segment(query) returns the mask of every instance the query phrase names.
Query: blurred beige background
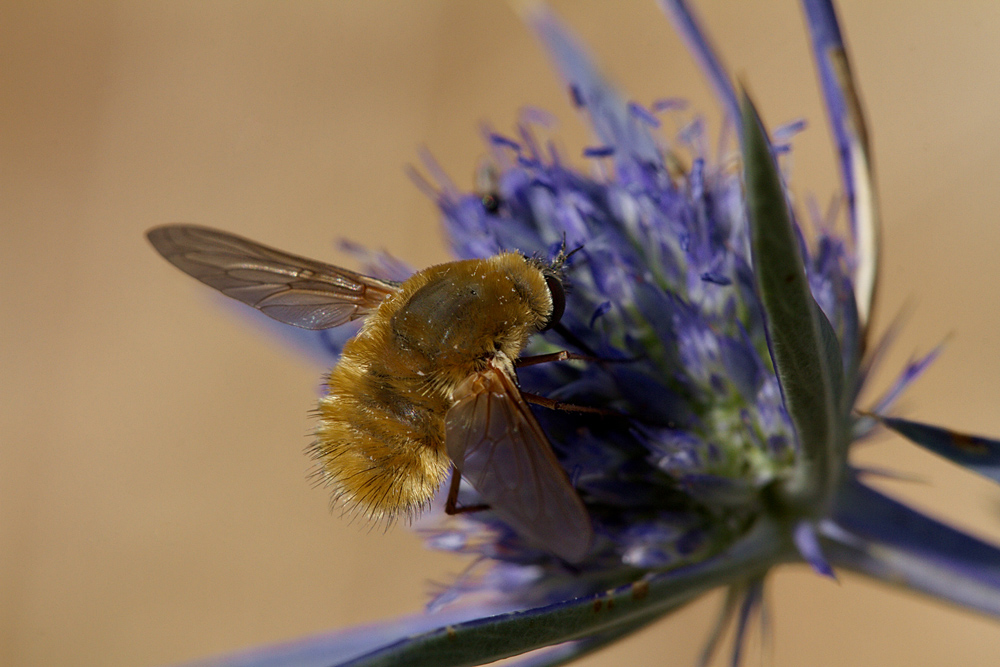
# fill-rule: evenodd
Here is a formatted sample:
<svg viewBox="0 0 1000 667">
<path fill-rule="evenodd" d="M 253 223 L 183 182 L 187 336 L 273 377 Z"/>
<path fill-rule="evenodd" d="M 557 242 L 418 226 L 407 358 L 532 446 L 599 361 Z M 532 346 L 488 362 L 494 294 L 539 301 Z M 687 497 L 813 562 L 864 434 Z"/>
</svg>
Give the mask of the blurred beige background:
<svg viewBox="0 0 1000 667">
<path fill-rule="evenodd" d="M 403 175 L 422 144 L 430 148 L 454 179 L 468 187 L 482 149 L 476 125 L 483 119 L 508 129 L 525 103 L 549 109 L 563 119 L 563 146 L 576 156 L 588 139 L 539 48 L 505 3 L 449 1 L 415 3 L 125 2 L 3 2 L 0 6 L 0 266 L 3 289 L 0 403 L 0 665 L 152 665 L 175 662 L 415 611 L 426 601 L 429 580 L 446 581 L 464 562 L 424 551 L 415 535 L 401 527 L 384 534 L 330 515 L 325 493 L 306 482 L 309 416 L 322 370 L 218 305 L 205 289 L 154 255 L 142 232 L 159 222 L 188 221 L 217 226 L 303 255 L 354 265 L 333 243 L 341 236 L 388 250 L 417 267 L 448 259 L 434 209 Z M 1000 435 L 1000 263 L 996 262 L 1000 203 L 1000 5 L 993 1 L 895 3 L 844 0 L 841 11 L 873 127 L 886 229 L 880 326 L 908 302 L 913 313 L 884 369 L 891 372 L 950 335 L 946 353 L 904 401 L 908 416 Z M 992 664 L 1000 648 L 1000 624 L 848 575 L 838 585 L 789 567 L 770 579 L 775 666 Z M 799 7 L 790 0 L 756 3 L 705 0 L 698 6 L 732 70 L 745 76 L 771 126 L 806 116 L 811 127 L 795 141 L 795 190 L 827 199 L 838 186 Z M 718 120 L 710 94 L 669 23 L 651 0 L 618 4 L 563 1 L 555 5 L 634 100 L 682 95 Z M 997 489 L 886 437 L 863 453 L 863 460 L 925 476 L 929 484 L 886 484 L 887 488 L 992 539 L 1000 539 L 1000 494 Z M 691 665 L 720 602 L 714 595 L 585 664 Z"/>
</svg>

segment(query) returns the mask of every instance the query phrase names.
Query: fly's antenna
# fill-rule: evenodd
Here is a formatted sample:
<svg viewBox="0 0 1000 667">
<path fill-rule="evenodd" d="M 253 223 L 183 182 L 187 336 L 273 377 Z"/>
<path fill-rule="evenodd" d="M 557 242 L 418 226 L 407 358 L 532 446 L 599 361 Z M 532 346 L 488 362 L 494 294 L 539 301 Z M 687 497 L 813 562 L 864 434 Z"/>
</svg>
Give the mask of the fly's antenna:
<svg viewBox="0 0 1000 667">
<path fill-rule="evenodd" d="M 552 270 L 561 276 L 564 272 L 564 267 L 571 256 L 584 248 L 582 244 L 567 253 L 566 233 L 563 231 L 561 246 L 556 256 L 552 261 L 550 265 L 551 270 Z"/>
<path fill-rule="evenodd" d="M 540 252 L 536 252 L 529 256 L 522 254 L 528 263 L 535 267 L 543 273 L 547 280 L 558 280 L 568 290 L 569 286 L 566 276 L 566 266 L 570 257 L 585 247 L 581 245 L 568 252 L 566 250 L 567 247 L 565 233 L 563 233 L 563 237 L 558 251 L 554 258 L 550 261 Z"/>
</svg>

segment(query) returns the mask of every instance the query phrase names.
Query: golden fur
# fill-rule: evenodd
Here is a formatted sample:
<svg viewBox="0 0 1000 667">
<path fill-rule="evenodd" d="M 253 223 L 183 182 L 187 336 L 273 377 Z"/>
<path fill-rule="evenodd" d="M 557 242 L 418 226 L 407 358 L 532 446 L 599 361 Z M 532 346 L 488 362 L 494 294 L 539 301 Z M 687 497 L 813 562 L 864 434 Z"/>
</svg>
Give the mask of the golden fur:
<svg viewBox="0 0 1000 667">
<path fill-rule="evenodd" d="M 516 360 L 531 335 L 545 324 L 554 308 L 541 264 L 515 253 L 504 253 L 490 258 L 453 262 L 424 269 L 403 282 L 398 293 L 388 296 L 344 348 L 340 362 L 329 375 L 328 393 L 317 406 L 320 420 L 313 449 L 322 479 L 332 488 L 336 503 L 374 520 L 390 521 L 402 514 L 410 519 L 429 503 L 452 467 L 444 442 L 446 413 L 453 404 L 452 394 L 459 383 L 494 360 Z"/>
</svg>

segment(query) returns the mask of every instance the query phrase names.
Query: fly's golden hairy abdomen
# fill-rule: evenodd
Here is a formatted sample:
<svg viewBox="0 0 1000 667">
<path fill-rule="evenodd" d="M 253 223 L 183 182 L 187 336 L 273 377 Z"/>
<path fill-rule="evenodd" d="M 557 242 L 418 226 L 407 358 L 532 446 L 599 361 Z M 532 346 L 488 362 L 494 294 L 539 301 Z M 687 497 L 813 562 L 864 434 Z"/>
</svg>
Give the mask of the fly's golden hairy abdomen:
<svg viewBox="0 0 1000 667">
<path fill-rule="evenodd" d="M 334 500 L 350 511 L 357 511 L 374 520 L 392 520 L 399 515 L 413 516 L 429 503 L 447 475 L 451 464 L 444 447 L 444 418 L 448 405 L 440 392 L 416 393 L 412 388 L 421 378 L 411 364 L 380 337 L 356 337 L 346 345 L 340 362 L 329 377 L 329 393 L 319 403 L 320 424 L 314 449 L 326 482 L 333 490 Z"/>
</svg>

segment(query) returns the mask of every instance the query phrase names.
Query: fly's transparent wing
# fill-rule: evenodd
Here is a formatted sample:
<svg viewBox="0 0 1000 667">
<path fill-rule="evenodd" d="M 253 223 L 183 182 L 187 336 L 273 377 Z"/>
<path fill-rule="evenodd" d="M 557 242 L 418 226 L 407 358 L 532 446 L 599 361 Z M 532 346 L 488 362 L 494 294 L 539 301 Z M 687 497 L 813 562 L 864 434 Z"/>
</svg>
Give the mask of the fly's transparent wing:
<svg viewBox="0 0 1000 667">
<path fill-rule="evenodd" d="M 449 455 L 463 478 L 472 485 L 496 514 L 524 538 L 571 563 L 583 560 L 593 540 L 593 529 L 585 507 L 556 458 L 545 434 L 510 376 L 501 368 L 491 366 L 485 370 L 470 376 L 455 390 L 455 403 L 446 415 L 446 443 Z"/>
<path fill-rule="evenodd" d="M 229 233 L 195 225 L 173 224 L 154 228 L 146 234 L 154 248 L 177 268 L 228 296 L 254 307 L 276 320 L 306 329 L 324 329 L 340 325 L 373 312 L 386 297 L 398 291 L 398 285 L 327 264 L 286 253 Z"/>
</svg>

